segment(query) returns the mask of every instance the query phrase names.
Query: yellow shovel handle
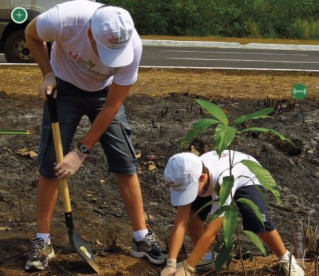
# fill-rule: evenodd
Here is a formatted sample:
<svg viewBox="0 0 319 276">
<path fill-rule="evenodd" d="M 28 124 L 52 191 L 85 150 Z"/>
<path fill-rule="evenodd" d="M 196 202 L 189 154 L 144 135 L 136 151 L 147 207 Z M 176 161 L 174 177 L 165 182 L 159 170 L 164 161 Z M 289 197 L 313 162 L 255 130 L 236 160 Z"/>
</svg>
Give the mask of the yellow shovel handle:
<svg viewBox="0 0 319 276">
<path fill-rule="evenodd" d="M 63 159 L 63 149 L 62 145 L 61 138 L 59 123 L 58 122 L 54 122 L 51 124 L 52 128 L 53 135 L 55 150 L 56 154 L 57 162 L 61 162 Z M 62 195 L 64 207 L 64 211 L 67 212 L 72 212 L 68 186 L 68 185 L 66 180 L 60 180 L 59 182 L 60 188 Z"/>
</svg>

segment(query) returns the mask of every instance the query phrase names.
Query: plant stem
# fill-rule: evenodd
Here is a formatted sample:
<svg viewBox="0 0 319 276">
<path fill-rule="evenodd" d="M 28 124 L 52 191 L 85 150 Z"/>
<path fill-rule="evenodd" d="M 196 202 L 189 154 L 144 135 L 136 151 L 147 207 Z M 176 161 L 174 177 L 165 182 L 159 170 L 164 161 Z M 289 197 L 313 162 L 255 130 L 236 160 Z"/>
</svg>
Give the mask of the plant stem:
<svg viewBox="0 0 319 276">
<path fill-rule="evenodd" d="M 242 251 L 241 242 L 238 231 L 238 227 L 236 227 L 236 234 L 238 242 L 238 246 L 239 254 L 241 262 L 242 268 L 244 272 L 244 275 L 247 276 L 247 272 L 246 272 L 243 258 Z"/>
</svg>

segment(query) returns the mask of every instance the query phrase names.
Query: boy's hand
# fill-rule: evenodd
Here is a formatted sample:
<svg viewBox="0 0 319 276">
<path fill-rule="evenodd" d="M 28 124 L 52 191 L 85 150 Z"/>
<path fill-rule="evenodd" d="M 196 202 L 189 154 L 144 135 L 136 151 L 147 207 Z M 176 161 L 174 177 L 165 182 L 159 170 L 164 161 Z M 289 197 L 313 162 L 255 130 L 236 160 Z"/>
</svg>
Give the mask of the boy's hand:
<svg viewBox="0 0 319 276">
<path fill-rule="evenodd" d="M 195 275 L 195 268 L 191 267 L 186 261 L 186 259 L 183 263 L 183 265 L 178 268 L 177 269 L 174 275 L 177 276 L 190 276 Z"/>
<path fill-rule="evenodd" d="M 166 262 L 166 266 L 164 268 L 161 272 L 160 276 L 173 276 L 175 274 L 176 270 L 176 259 L 172 259 L 168 258 Z"/>
</svg>

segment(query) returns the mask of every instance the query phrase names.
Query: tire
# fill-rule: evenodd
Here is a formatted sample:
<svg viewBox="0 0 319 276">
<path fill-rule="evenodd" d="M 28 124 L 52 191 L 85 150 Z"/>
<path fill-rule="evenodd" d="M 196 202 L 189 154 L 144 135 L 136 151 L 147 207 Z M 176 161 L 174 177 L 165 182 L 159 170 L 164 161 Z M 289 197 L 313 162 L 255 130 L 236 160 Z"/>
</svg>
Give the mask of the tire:
<svg viewBox="0 0 319 276">
<path fill-rule="evenodd" d="M 32 56 L 26 44 L 24 30 L 20 29 L 22 30 L 17 30 L 11 33 L 6 40 L 4 44 L 4 51 L 5 57 L 7 62 L 12 63 L 34 63 L 35 61 Z"/>
</svg>

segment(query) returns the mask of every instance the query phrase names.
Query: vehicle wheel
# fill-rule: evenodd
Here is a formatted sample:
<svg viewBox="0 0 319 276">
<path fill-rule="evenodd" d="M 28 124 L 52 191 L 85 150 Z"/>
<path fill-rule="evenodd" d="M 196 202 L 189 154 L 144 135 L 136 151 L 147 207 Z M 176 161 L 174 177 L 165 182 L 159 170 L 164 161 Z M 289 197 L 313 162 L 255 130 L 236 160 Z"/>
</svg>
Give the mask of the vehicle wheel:
<svg viewBox="0 0 319 276">
<path fill-rule="evenodd" d="M 6 40 L 4 46 L 4 51 L 5 57 L 7 62 L 14 63 L 31 63 L 35 62 L 27 46 L 25 39 L 25 35 L 24 30 L 17 30 L 10 34 Z"/>
</svg>

